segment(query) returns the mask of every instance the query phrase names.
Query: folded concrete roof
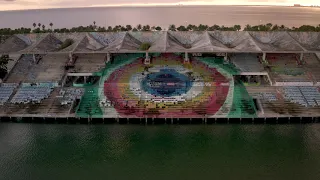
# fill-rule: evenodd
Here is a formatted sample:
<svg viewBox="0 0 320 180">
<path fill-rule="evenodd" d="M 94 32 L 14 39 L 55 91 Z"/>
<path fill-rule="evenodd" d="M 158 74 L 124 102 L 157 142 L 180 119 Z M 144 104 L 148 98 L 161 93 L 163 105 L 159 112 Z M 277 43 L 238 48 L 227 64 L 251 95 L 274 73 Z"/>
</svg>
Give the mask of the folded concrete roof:
<svg viewBox="0 0 320 180">
<path fill-rule="evenodd" d="M 11 53 L 31 54 L 36 53 L 40 54 L 61 53 L 66 53 L 70 52 L 77 53 L 116 53 L 145 52 L 138 49 L 142 43 L 150 43 L 149 52 L 270 52 L 279 53 L 320 52 L 320 32 L 277 32 L 225 31 L 185 32 L 165 31 L 155 32 L 102 32 L 72 33 L 30 34 L 24 35 L 20 34 L 11 36 L 4 43 L 0 44 L 0 54 Z M 73 39 L 73 44 L 63 49 L 59 48 L 66 39 Z"/>
<path fill-rule="evenodd" d="M 289 32 L 249 32 L 249 33 L 252 37 L 254 41 L 257 45 L 262 51 L 272 52 L 287 51 L 285 52 L 300 51 L 304 51 L 304 50 L 299 43 L 292 38 L 288 33 Z"/>
<path fill-rule="evenodd" d="M 320 51 L 320 33 L 316 32 L 289 32 L 289 33 L 293 39 L 294 38 L 305 50 L 310 51 Z"/>
</svg>

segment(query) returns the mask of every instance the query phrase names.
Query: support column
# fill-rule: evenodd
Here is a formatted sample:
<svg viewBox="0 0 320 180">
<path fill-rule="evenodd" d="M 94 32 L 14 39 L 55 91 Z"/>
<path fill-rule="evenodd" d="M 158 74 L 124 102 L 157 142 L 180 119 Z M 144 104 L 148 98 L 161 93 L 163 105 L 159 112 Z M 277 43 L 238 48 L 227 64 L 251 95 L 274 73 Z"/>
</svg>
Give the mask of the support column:
<svg viewBox="0 0 320 180">
<path fill-rule="evenodd" d="M 264 51 L 262 58 L 263 61 L 266 61 L 266 53 Z"/>
<path fill-rule="evenodd" d="M 145 64 L 150 64 L 150 58 L 148 52 L 146 52 L 146 57 L 144 63 Z"/>
<path fill-rule="evenodd" d="M 300 56 L 300 60 L 302 63 L 303 59 L 303 53 L 301 53 Z"/>
<path fill-rule="evenodd" d="M 107 64 L 110 60 L 110 56 L 111 58 L 110 53 L 107 53 L 106 63 L 107 61 Z"/>
<path fill-rule="evenodd" d="M 70 51 L 69 56 L 69 60 L 71 61 L 73 57 L 72 58 L 72 53 Z"/>
<path fill-rule="evenodd" d="M 88 83 L 87 82 L 87 78 L 88 77 L 84 76 L 84 84 Z"/>
<path fill-rule="evenodd" d="M 36 64 L 36 58 L 34 53 L 33 56 L 33 60 Z"/>
<path fill-rule="evenodd" d="M 228 59 L 228 55 L 229 54 L 225 53 L 224 60 L 227 61 Z"/>
<path fill-rule="evenodd" d="M 188 54 L 189 53 L 185 52 L 185 56 L 184 61 L 185 63 L 189 63 L 189 59 Z"/>
<path fill-rule="evenodd" d="M 257 77 L 258 79 L 257 80 L 258 84 L 261 84 L 261 78 L 263 77 L 259 76 Z"/>
</svg>

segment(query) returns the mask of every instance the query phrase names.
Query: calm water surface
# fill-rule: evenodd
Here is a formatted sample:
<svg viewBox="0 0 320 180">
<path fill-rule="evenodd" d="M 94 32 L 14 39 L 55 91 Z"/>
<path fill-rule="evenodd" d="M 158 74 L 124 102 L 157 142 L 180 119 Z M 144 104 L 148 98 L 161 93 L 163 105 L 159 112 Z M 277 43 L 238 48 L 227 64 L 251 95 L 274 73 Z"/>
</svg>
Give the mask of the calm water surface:
<svg viewBox="0 0 320 180">
<path fill-rule="evenodd" d="M 55 125 L 33 124 L 19 124 L 1 123 L 0 128 L 0 179 L 94 179 L 162 179 L 269 179 L 309 179 L 320 180 L 320 125 L 315 124 L 311 125 L 218 125 L 207 126 L 203 125 L 195 126 L 158 126 L 104 125 Z"/>
<path fill-rule="evenodd" d="M 298 7 L 282 7 L 260 6 L 253 7 L 251 6 L 208 6 L 188 7 L 185 6 L 181 7 L 124 7 L 102 8 L 86 8 L 64 9 L 39 10 L 21 11 L 0 11 L 0 28 L 7 27 L 15 28 L 22 27 L 32 27 L 33 22 L 45 24 L 48 29 L 50 21 L 54 24 L 53 28 L 72 27 L 82 25 L 86 26 L 96 21 L 98 26 L 105 26 L 124 25 L 128 24 L 136 26 L 138 24 L 160 25 L 161 27 L 166 28 L 171 24 L 181 25 L 194 24 L 199 25 L 200 23 L 210 25 L 216 24 L 228 26 L 239 24 L 243 26 L 247 24 L 255 25 L 263 23 L 283 24 L 290 27 L 295 26 L 300 26 L 305 24 L 316 25 L 320 24 L 320 8 Z"/>
</svg>

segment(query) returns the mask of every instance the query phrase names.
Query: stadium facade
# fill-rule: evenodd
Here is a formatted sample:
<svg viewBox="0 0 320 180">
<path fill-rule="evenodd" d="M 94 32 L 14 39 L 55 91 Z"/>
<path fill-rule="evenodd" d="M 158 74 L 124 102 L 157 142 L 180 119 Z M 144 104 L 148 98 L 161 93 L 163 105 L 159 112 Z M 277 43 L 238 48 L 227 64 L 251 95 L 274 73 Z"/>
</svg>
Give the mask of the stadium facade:
<svg viewBox="0 0 320 180">
<path fill-rule="evenodd" d="M 0 91 L 0 114 L 3 120 L 20 118 L 43 119 L 115 119 L 145 121 L 161 121 L 176 122 L 184 119 L 189 122 L 193 120 L 204 121 L 260 121 L 265 122 L 267 118 L 272 118 L 278 121 L 317 121 L 320 114 L 320 32 L 249 32 L 241 31 L 183 32 L 161 31 L 159 32 L 133 32 L 103 33 L 97 32 L 56 34 L 58 33 L 15 35 L 10 37 L 0 45 L 0 55 L 9 55 L 8 73 L 1 84 Z M 147 51 L 141 50 L 141 46 L 146 43 L 151 46 Z M 66 39 L 72 40 L 72 44 L 64 46 Z"/>
</svg>

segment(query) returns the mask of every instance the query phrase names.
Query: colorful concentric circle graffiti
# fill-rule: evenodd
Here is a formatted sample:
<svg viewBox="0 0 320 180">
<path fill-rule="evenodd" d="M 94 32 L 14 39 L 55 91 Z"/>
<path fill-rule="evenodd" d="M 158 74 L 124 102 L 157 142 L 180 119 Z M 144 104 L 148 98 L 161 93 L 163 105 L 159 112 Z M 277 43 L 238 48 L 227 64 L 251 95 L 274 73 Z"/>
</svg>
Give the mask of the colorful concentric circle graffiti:
<svg viewBox="0 0 320 180">
<path fill-rule="evenodd" d="M 213 115 L 218 111 L 224 103 L 228 94 L 229 86 L 229 80 L 224 76 L 215 68 L 211 68 L 207 65 L 194 59 L 190 64 L 184 64 L 182 59 L 178 56 L 174 55 L 162 56 L 154 58 L 151 66 L 144 65 L 141 58 L 129 64 L 122 66 L 111 73 L 105 82 L 104 91 L 106 97 L 112 104 L 121 117 L 131 116 L 140 117 L 197 117 L 205 115 Z"/>
<path fill-rule="evenodd" d="M 150 65 L 143 64 L 144 59 L 141 54 L 123 54 L 115 57 L 114 62 L 108 62 L 103 70 L 93 75 L 100 76 L 100 82 L 96 85 L 85 87 L 85 93 L 77 107 L 76 114 L 79 117 L 109 117 L 113 118 L 118 117 L 130 118 L 143 117 L 170 118 L 221 117 L 239 118 L 240 117 L 256 117 L 256 109 L 252 98 L 241 81 L 234 81 L 233 75 L 238 75 L 240 72 L 233 64 L 224 62 L 223 58 L 211 57 L 192 58 L 191 62 L 186 64 L 180 55 L 172 54 L 158 54 L 152 61 Z"/>
</svg>

